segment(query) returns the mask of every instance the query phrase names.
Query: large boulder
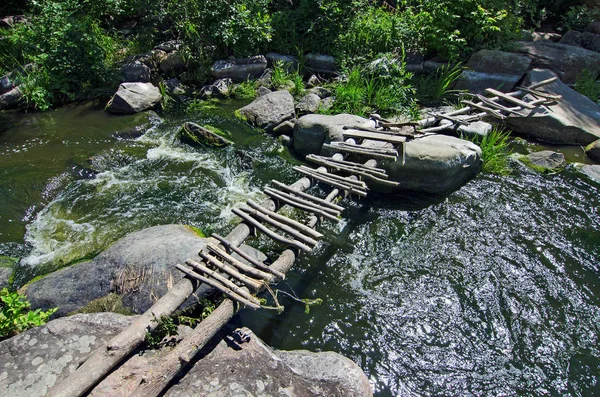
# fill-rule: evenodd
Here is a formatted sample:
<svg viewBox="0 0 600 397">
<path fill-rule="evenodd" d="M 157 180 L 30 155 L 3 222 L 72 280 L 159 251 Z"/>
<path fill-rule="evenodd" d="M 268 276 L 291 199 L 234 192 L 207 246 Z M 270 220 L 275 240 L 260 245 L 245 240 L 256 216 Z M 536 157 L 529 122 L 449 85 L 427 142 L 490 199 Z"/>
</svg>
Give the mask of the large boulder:
<svg viewBox="0 0 600 397">
<path fill-rule="evenodd" d="M 162 96 L 158 88 L 149 83 L 121 83 L 118 90 L 108 103 L 106 107 L 106 111 L 113 113 L 131 114 L 150 109 L 157 105 L 161 101 Z"/>
<path fill-rule="evenodd" d="M 405 142 L 405 164 L 400 159 L 390 163 L 385 163 L 381 166 L 386 170 L 390 180 L 400 183 L 398 190 L 404 190 L 436 194 L 446 194 L 457 189 L 479 172 L 482 164 L 481 149 L 474 143 L 451 136 L 441 135 L 431 135 Z"/>
<path fill-rule="evenodd" d="M 526 117 L 514 116 L 507 117 L 507 124 L 510 129 L 545 142 L 572 145 L 586 145 L 600 138 L 600 107 L 587 97 L 575 91 L 559 80 L 539 88 L 548 93 L 563 96 L 556 104 L 545 106 L 540 106 L 535 109 L 523 111 Z M 528 86 L 556 76 L 551 70 L 535 69 L 527 73 L 523 85 Z M 527 95 L 524 100 L 532 100 L 531 96 Z"/>
<path fill-rule="evenodd" d="M 599 183 L 600 183 L 600 165 L 585 165 L 580 168 L 580 171 L 591 179 Z"/>
<path fill-rule="evenodd" d="M 588 145 L 585 150 L 585 154 L 590 158 L 595 161 L 600 163 L 600 139 L 599 139 Z"/>
<path fill-rule="evenodd" d="M 207 347 L 203 353 L 207 355 L 196 363 L 189 372 L 166 392 L 167 396 L 209 395 L 214 396 L 248 395 L 341 396 L 372 396 L 367 377 L 355 363 L 339 354 L 330 352 L 316 353 L 305 351 L 283 351 L 273 350 L 247 329 L 221 332 L 223 340 L 214 347 Z M 51 321 L 43 326 L 32 329 L 0 343 L 0 363 L 11 364 L 0 366 L 0 394 L 4 397 L 43 396 L 55 385 L 65 381 L 68 376 L 98 348 L 102 346 L 135 320 L 137 316 L 127 316 L 111 313 L 81 314 Z M 170 349 L 151 350 L 143 349 L 140 353 L 131 356 L 90 391 L 89 396 L 113 396 L 130 394 L 148 372 L 159 367 Z M 189 329 L 179 328 L 180 335 L 184 335 Z"/>
<path fill-rule="evenodd" d="M 151 76 L 151 69 L 145 64 L 138 60 L 126 64 L 120 68 L 121 78 L 121 82 L 144 82 L 142 83 L 150 82 Z"/>
<path fill-rule="evenodd" d="M 318 110 L 321 102 L 321 98 L 317 94 L 311 93 L 307 93 L 296 105 L 296 110 L 299 115 L 307 114 L 312 113 L 316 113 Z"/>
<path fill-rule="evenodd" d="M 526 56 L 512 53 L 495 50 L 480 50 L 471 56 L 466 65 L 467 69 L 463 71 L 455 87 L 457 89 L 483 94 L 486 88 L 494 88 L 504 92 L 509 92 L 525 74 L 531 63 L 531 59 Z"/>
<path fill-rule="evenodd" d="M 260 128 L 270 131 L 275 127 L 284 121 L 289 120 L 295 117 L 294 101 L 292 96 L 288 91 L 280 90 L 258 97 L 251 103 L 236 111 L 237 115 L 251 124 Z"/>
<path fill-rule="evenodd" d="M 4 94 L 0 95 L 0 110 L 14 109 L 24 104 L 25 100 L 23 91 L 20 86 L 18 86 L 13 88 Z"/>
<path fill-rule="evenodd" d="M 27 285 L 23 289 L 30 300 L 33 308 L 46 309 L 58 306 L 57 316 L 62 316 L 83 307 L 93 300 L 106 296 L 110 293 L 116 293 L 123 296 L 123 304 L 134 312 L 141 313 L 148 309 L 155 301 L 163 295 L 182 277 L 182 273 L 175 268 L 176 263 L 181 263 L 190 258 L 198 258 L 198 252 L 205 247 L 206 241 L 189 228 L 181 225 L 165 225 L 153 227 L 132 233 L 119 240 L 91 261 L 79 263 L 73 266 L 61 269 Z"/>
<path fill-rule="evenodd" d="M 305 56 L 305 66 L 306 70 L 312 73 L 321 74 L 335 74 L 337 71 L 337 64 L 335 59 L 333 56 L 324 54 L 310 53 Z"/>
<path fill-rule="evenodd" d="M 161 61 L 159 66 L 161 71 L 166 74 L 170 74 L 182 71 L 187 66 L 184 57 L 180 51 L 173 51 L 166 56 L 164 60 Z"/>
<path fill-rule="evenodd" d="M 584 49 L 576 46 L 564 44 L 545 42 L 527 42 L 521 41 L 515 43 L 517 47 L 516 52 L 530 57 L 532 61 L 531 65 L 536 68 L 549 69 L 556 73 L 565 84 L 574 84 L 579 74 L 586 69 L 596 76 L 600 73 L 600 53 Z"/>
<path fill-rule="evenodd" d="M 319 154 L 324 143 L 329 143 L 332 141 L 343 141 L 343 127 L 348 126 L 360 126 L 373 128 L 375 125 L 373 121 L 358 116 L 347 114 L 339 114 L 334 116 L 314 114 L 310 114 L 299 118 L 294 128 L 293 139 L 293 147 L 295 151 L 301 155 L 314 154 Z"/>
<path fill-rule="evenodd" d="M 236 82 L 243 82 L 249 79 L 255 79 L 261 77 L 267 66 L 267 61 L 265 57 L 261 55 L 257 55 L 249 58 L 240 58 L 231 60 L 219 60 L 215 62 L 211 68 L 211 73 L 214 77 L 219 79 L 224 78 L 229 78 Z"/>
</svg>

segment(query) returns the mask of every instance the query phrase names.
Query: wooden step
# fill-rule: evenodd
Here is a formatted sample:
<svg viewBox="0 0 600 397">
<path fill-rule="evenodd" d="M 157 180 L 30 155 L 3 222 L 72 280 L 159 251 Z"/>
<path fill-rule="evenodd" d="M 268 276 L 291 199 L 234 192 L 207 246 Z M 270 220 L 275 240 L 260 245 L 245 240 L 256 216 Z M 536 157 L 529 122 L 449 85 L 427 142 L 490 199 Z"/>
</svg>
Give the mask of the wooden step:
<svg viewBox="0 0 600 397">
<path fill-rule="evenodd" d="M 335 216 L 340 214 L 338 211 L 323 207 L 319 207 L 309 202 L 304 201 L 296 197 L 290 195 L 284 192 L 269 188 L 264 189 L 265 194 L 279 201 L 284 204 L 286 204 L 304 211 L 312 213 L 316 215 L 321 216 L 334 221 L 338 221 L 340 220 Z"/>
<path fill-rule="evenodd" d="M 311 201 L 324 207 L 330 208 L 335 210 L 339 212 L 343 211 L 345 208 L 343 207 L 325 200 L 303 192 L 297 191 L 282 183 L 276 180 L 272 180 L 271 183 L 287 192 L 304 199 L 308 201 Z"/>
<path fill-rule="evenodd" d="M 329 144 L 324 144 L 322 148 L 333 150 L 331 151 L 360 155 L 375 159 L 389 160 L 396 161 L 398 158 L 398 154 L 397 150 L 393 149 L 381 149 L 367 148 L 363 146 L 346 143 L 338 142 L 332 142 Z"/>
</svg>

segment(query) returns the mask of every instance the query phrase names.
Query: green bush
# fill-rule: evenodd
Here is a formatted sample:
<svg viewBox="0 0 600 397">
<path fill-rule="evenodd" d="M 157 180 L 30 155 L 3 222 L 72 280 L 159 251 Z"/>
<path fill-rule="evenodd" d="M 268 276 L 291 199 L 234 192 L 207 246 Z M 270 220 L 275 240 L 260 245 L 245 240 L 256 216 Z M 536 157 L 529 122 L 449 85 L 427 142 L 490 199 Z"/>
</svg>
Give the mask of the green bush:
<svg viewBox="0 0 600 397">
<path fill-rule="evenodd" d="M 31 328 L 45 324 L 49 318 L 57 309 L 51 309 L 45 312 L 38 309 L 34 311 L 29 310 L 31 306 L 26 297 L 15 292 L 9 292 L 6 287 L 0 291 L 0 339 L 12 336 Z"/>
<path fill-rule="evenodd" d="M 596 80 L 596 76 L 593 75 L 589 70 L 585 69 L 578 75 L 574 87 L 575 90 L 591 99 L 592 101 L 596 102 L 600 101 L 600 82 Z"/>
<path fill-rule="evenodd" d="M 596 20 L 600 20 L 600 6 L 593 8 L 583 5 L 571 6 L 568 11 L 564 15 L 561 22 L 561 26 L 564 31 L 573 30 L 583 31 L 587 25 Z"/>
</svg>

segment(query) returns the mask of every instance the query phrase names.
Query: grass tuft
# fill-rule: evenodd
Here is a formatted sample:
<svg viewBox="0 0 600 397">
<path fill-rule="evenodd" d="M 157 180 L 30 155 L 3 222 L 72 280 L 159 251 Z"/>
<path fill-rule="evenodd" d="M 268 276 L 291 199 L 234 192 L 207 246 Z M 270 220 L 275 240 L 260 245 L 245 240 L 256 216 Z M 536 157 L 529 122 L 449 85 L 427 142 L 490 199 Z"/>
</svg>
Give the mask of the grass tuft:
<svg viewBox="0 0 600 397">
<path fill-rule="evenodd" d="M 600 82 L 596 80 L 594 75 L 588 70 L 584 69 L 577 77 L 574 87 L 575 90 L 591 99 L 593 101 L 597 103 L 600 99 Z"/>
<path fill-rule="evenodd" d="M 510 173 L 510 169 L 508 165 L 508 158 L 509 152 L 508 148 L 510 132 L 500 127 L 495 126 L 489 134 L 482 138 L 469 139 L 478 145 L 479 145 L 482 151 L 482 158 L 483 164 L 482 171 L 488 173 L 499 175 L 507 175 Z"/>
</svg>

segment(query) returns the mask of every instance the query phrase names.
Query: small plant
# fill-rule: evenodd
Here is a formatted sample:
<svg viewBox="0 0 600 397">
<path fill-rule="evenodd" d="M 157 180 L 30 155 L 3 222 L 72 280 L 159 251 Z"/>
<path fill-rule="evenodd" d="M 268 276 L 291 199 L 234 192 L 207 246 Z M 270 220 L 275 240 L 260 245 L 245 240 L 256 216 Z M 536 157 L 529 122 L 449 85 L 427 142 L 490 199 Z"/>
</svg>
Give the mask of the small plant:
<svg viewBox="0 0 600 397">
<path fill-rule="evenodd" d="M 234 98 L 239 99 L 254 99 L 256 96 L 257 82 L 253 80 L 247 80 L 247 81 L 237 84 L 232 87 L 230 95 Z"/>
<path fill-rule="evenodd" d="M 274 64 L 271 79 L 271 84 L 274 89 L 288 89 L 293 94 L 298 95 L 302 93 L 305 88 L 302 76 L 299 73 L 298 69 L 292 72 L 289 71 L 289 65 L 281 61 L 276 61 Z"/>
<path fill-rule="evenodd" d="M 428 106 L 439 105 L 442 101 L 451 92 L 450 89 L 454 83 L 460 76 L 462 72 L 462 65 L 460 64 L 450 65 L 452 64 L 446 64 L 437 70 L 435 76 L 425 75 L 427 76 L 420 76 L 414 79 L 413 80 L 418 98 L 421 103 Z"/>
<path fill-rule="evenodd" d="M 600 9 L 591 8 L 585 5 L 571 6 L 568 11 L 563 15 L 561 27 L 565 31 L 572 30 L 576 30 L 583 31 L 587 25 L 595 20 L 600 19 Z"/>
<path fill-rule="evenodd" d="M 9 292 L 6 287 L 0 291 L 0 339 L 12 336 L 31 328 L 45 324 L 51 315 L 56 312 L 57 307 L 44 312 L 39 309 L 31 311 L 31 304 L 27 301 L 25 296 L 15 292 Z"/>
<path fill-rule="evenodd" d="M 486 136 L 481 139 L 478 138 L 470 140 L 479 145 L 482 151 L 483 171 L 486 172 L 498 175 L 507 175 L 511 172 L 508 166 L 508 141 L 510 132 L 495 126 Z"/>
<path fill-rule="evenodd" d="M 165 83 L 161 81 L 159 84 L 159 89 L 161 96 L 161 100 L 160 104 L 163 111 L 166 111 L 170 109 L 173 103 L 174 99 L 168 90 Z"/>
<path fill-rule="evenodd" d="M 584 69 L 577 77 L 574 87 L 575 90 L 591 99 L 593 101 L 597 103 L 600 99 L 600 82 L 596 80 L 594 75 L 588 70 Z"/>
<path fill-rule="evenodd" d="M 145 339 L 149 347 L 154 349 L 163 346 L 163 339 L 168 336 L 173 336 L 177 335 L 177 325 L 173 319 L 173 318 L 167 316 L 163 316 L 159 319 L 154 316 L 153 321 L 158 323 L 157 327 L 151 332 L 146 332 Z"/>
</svg>

